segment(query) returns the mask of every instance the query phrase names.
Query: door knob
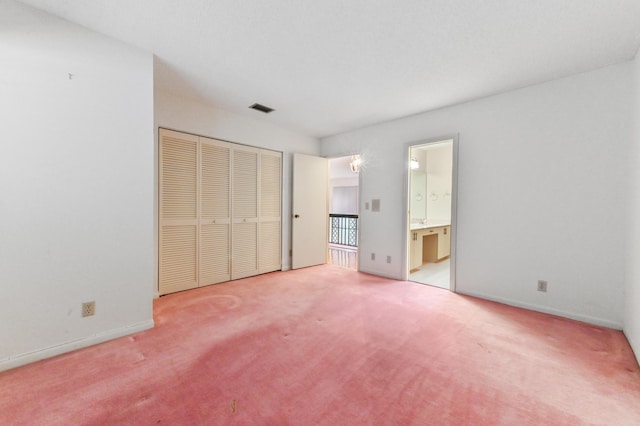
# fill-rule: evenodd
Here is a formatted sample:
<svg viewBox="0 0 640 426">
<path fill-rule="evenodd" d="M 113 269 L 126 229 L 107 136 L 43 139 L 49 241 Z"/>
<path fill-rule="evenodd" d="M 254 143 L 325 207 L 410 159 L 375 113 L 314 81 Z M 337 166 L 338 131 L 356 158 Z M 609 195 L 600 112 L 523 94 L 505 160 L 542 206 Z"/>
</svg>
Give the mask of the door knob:
<svg viewBox="0 0 640 426">
<path fill-rule="evenodd" d="M 294 217 L 294 218 L 298 218 L 301 216 L 299 214 L 295 214 Z"/>
</svg>

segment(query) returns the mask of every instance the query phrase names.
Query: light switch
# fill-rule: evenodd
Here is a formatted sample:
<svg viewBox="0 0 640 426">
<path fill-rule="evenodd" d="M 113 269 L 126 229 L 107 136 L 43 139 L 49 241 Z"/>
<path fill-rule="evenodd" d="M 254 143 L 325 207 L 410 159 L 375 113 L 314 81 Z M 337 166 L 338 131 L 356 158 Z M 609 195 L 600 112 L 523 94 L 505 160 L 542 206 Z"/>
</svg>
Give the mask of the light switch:
<svg viewBox="0 0 640 426">
<path fill-rule="evenodd" d="M 373 199 L 372 202 L 372 212 L 380 212 L 380 199 Z"/>
</svg>

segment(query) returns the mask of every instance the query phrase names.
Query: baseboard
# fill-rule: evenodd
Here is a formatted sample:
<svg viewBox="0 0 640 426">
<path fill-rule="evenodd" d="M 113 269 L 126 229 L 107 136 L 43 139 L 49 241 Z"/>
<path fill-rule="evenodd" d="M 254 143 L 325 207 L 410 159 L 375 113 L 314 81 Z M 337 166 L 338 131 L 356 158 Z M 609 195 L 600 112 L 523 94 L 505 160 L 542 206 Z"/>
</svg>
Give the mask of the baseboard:
<svg viewBox="0 0 640 426">
<path fill-rule="evenodd" d="M 4 371 L 41 360 L 79 349 L 122 337 L 153 328 L 154 324 L 154 320 L 148 320 L 143 322 L 109 331 L 100 333 L 89 337 L 23 354 L 11 357 L 0 361 L 0 371 Z"/>
<path fill-rule="evenodd" d="M 369 270 L 364 268 L 361 268 L 357 271 L 364 273 L 381 277 L 399 281 L 403 281 L 401 277 L 393 276 L 384 272 L 377 271 L 373 270 Z"/>
<path fill-rule="evenodd" d="M 626 333 L 624 329 L 623 328 L 623 333 L 628 341 L 636 359 L 636 360 L 640 366 L 640 345 L 638 345 L 636 341 L 632 339 L 630 335 Z"/>
<path fill-rule="evenodd" d="M 619 330 L 623 328 L 621 323 L 605 319 L 560 310 L 539 305 L 531 304 L 504 298 L 487 295 L 482 293 L 462 291 L 456 291 L 457 294 L 466 295 L 479 298 L 497 302 L 512 306 L 549 314 L 567 318 L 591 324 Z"/>
</svg>

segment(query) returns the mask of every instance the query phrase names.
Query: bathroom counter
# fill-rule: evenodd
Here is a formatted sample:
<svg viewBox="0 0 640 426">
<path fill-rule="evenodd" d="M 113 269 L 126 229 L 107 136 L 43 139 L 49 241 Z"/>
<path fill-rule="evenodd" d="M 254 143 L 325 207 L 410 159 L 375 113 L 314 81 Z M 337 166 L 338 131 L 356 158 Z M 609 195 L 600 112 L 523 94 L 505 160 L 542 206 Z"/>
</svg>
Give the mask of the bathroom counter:
<svg viewBox="0 0 640 426">
<path fill-rule="evenodd" d="M 450 222 L 440 221 L 432 221 L 434 222 L 420 223 L 413 223 L 409 226 L 411 231 L 425 229 L 440 227 L 446 226 L 450 226 Z"/>
<path fill-rule="evenodd" d="M 450 225 L 445 222 L 438 223 L 412 224 L 409 236 L 410 248 L 410 270 L 413 271 L 419 268 L 425 263 L 433 263 L 442 260 L 450 255 Z"/>
</svg>

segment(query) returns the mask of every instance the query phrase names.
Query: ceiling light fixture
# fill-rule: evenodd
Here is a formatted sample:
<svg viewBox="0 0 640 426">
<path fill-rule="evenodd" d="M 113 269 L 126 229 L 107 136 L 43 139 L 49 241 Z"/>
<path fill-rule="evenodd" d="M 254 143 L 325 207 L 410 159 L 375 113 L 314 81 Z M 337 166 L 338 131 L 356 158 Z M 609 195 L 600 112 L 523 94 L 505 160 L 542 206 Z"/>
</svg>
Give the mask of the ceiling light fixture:
<svg viewBox="0 0 640 426">
<path fill-rule="evenodd" d="M 351 158 L 349 165 L 352 172 L 355 173 L 359 173 L 361 165 L 362 165 L 362 160 L 359 155 L 352 155 Z"/>
</svg>

